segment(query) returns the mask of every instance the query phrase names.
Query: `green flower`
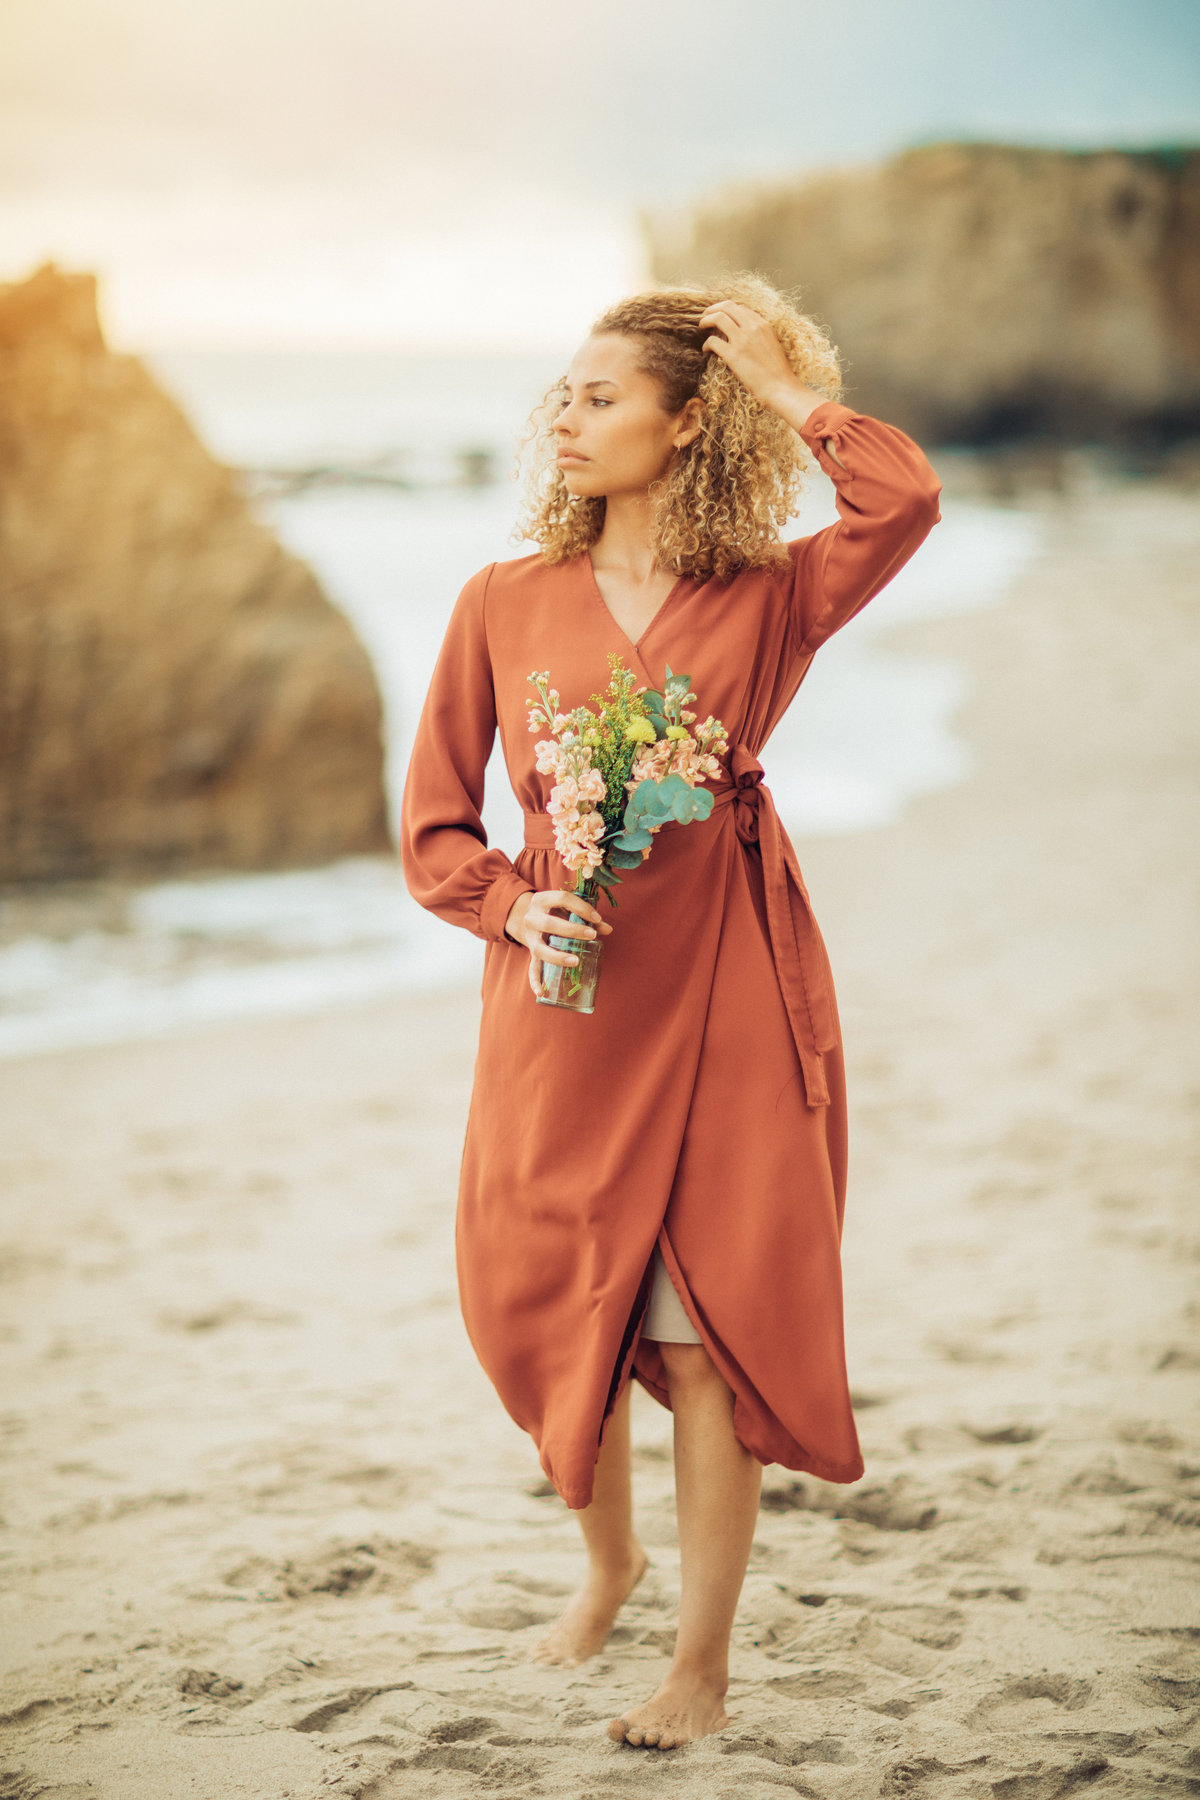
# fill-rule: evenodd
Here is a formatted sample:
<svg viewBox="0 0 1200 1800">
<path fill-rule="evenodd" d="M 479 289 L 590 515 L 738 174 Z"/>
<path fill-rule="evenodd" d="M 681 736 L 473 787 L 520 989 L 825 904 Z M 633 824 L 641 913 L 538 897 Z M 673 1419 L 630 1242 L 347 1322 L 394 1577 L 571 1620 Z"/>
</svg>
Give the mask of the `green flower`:
<svg viewBox="0 0 1200 1800">
<path fill-rule="evenodd" d="M 684 726 L 676 724 L 667 726 L 665 735 L 668 739 L 679 740 L 686 740 L 690 734 Z"/>
<path fill-rule="evenodd" d="M 656 742 L 656 733 L 654 727 L 649 720 L 643 717 L 638 717 L 629 721 L 625 728 L 624 735 L 625 740 L 629 742 L 650 744 Z"/>
</svg>

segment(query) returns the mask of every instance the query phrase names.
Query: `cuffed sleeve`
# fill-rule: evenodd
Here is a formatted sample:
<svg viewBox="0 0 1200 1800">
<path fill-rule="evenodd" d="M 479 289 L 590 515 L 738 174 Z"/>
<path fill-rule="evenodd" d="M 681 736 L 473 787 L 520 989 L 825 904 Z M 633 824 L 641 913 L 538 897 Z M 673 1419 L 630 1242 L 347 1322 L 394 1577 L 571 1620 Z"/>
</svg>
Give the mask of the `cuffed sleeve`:
<svg viewBox="0 0 1200 1800">
<path fill-rule="evenodd" d="M 920 448 L 898 429 L 833 402 L 824 402 L 813 411 L 800 434 L 835 485 L 839 522 L 814 535 L 789 545 L 794 568 L 790 611 L 793 636 L 800 654 L 808 655 L 851 618 L 886 585 L 921 544 L 939 518 L 940 483 Z M 843 468 L 827 451 L 826 441 L 831 439 Z"/>
<path fill-rule="evenodd" d="M 422 712 L 408 768 L 401 811 L 401 856 L 409 891 L 423 907 L 489 941 L 503 941 L 505 921 L 518 894 L 532 890 L 503 851 L 488 846 L 482 818 L 485 773 L 496 733 L 496 709 L 484 614 L 491 567 L 468 581 L 454 608 Z"/>
</svg>

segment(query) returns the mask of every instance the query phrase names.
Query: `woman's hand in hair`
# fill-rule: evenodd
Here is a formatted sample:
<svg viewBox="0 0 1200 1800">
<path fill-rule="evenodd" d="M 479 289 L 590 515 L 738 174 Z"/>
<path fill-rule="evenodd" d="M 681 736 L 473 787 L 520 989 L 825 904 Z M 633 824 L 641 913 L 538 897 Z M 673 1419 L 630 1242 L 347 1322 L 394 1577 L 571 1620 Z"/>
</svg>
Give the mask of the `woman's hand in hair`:
<svg viewBox="0 0 1200 1800">
<path fill-rule="evenodd" d="M 566 889 L 525 892 L 514 902 L 505 924 L 505 933 L 514 942 L 528 948 L 530 958 L 528 974 L 531 988 L 535 995 L 541 992 L 543 983 L 542 965 L 546 962 L 567 965 L 577 960 L 573 953 L 553 948 L 546 941 L 548 936 L 576 938 L 586 941 L 611 933 L 613 926 L 602 919 L 596 908 Z M 584 923 L 576 923 L 561 914 L 574 911 Z"/>
<path fill-rule="evenodd" d="M 798 431 L 826 397 L 802 382 L 793 370 L 775 331 L 759 313 L 739 301 L 727 300 L 709 307 L 699 320 L 700 325 L 713 331 L 703 345 L 705 351 L 721 358 L 755 398 L 781 416 Z"/>
</svg>

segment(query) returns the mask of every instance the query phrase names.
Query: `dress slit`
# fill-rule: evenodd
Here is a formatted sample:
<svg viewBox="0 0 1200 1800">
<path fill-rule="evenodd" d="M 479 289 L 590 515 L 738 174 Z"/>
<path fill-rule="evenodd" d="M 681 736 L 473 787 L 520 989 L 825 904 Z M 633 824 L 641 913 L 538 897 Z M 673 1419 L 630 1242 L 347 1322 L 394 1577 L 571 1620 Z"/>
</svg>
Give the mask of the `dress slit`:
<svg viewBox="0 0 1200 1800">
<path fill-rule="evenodd" d="M 649 1341 L 658 1342 L 701 1344 L 702 1340 L 691 1320 L 670 1275 L 657 1242 L 651 1262 L 652 1280 L 649 1302 L 641 1329 L 641 1336 Z"/>
</svg>

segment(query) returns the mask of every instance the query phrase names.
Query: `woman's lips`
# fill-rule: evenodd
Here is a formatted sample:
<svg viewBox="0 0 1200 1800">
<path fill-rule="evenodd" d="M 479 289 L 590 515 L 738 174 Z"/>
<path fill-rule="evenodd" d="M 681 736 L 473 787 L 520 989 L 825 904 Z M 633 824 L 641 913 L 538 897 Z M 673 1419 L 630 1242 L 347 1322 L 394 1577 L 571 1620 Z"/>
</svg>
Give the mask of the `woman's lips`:
<svg viewBox="0 0 1200 1800">
<path fill-rule="evenodd" d="M 577 453 L 569 452 L 559 452 L 557 458 L 557 462 L 561 465 L 573 463 L 586 463 L 589 459 Z"/>
</svg>

